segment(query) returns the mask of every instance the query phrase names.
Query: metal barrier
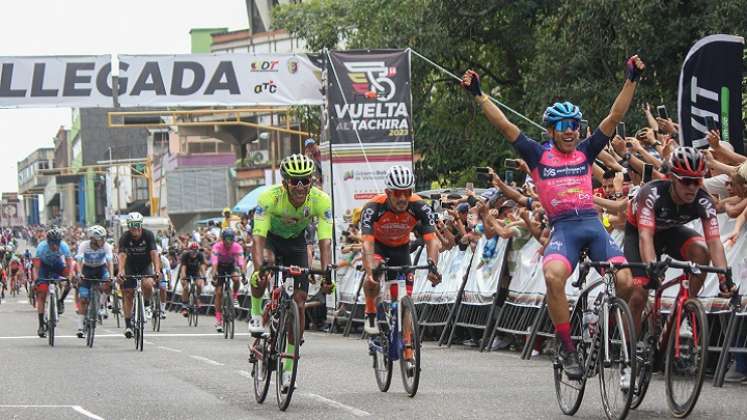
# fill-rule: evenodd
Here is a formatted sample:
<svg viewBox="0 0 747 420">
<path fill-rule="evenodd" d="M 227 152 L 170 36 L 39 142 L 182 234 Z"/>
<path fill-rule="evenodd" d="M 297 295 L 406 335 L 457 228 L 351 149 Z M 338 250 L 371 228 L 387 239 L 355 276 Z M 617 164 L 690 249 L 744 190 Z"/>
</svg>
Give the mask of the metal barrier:
<svg viewBox="0 0 747 420">
<path fill-rule="evenodd" d="M 719 343 L 721 350 L 714 375 L 713 386 L 722 388 L 732 354 L 747 356 L 747 317 L 747 313 L 741 296 L 736 296 L 731 299 L 728 313 L 728 320 L 725 325 L 723 336 L 723 341 Z"/>
</svg>

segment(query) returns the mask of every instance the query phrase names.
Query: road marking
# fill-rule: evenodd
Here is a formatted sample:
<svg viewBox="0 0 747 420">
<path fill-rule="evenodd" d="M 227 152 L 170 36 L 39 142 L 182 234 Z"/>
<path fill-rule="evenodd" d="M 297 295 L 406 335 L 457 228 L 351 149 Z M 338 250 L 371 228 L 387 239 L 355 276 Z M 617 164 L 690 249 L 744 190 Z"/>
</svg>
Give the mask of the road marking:
<svg viewBox="0 0 747 420">
<path fill-rule="evenodd" d="M 301 395 L 321 402 L 333 407 L 345 410 L 356 416 L 361 417 L 370 416 L 371 414 L 365 411 L 356 408 L 316 394 L 308 393 L 302 393 Z"/>
<path fill-rule="evenodd" d="M 158 346 L 157 348 L 168 351 L 173 352 L 180 353 L 183 351 L 181 350 L 172 348 L 164 346 Z"/>
<path fill-rule="evenodd" d="M 104 420 L 103 418 L 96 415 L 86 410 L 82 407 L 77 405 L 70 407 L 77 412 L 86 416 L 89 418 L 96 420 Z"/>
<path fill-rule="evenodd" d="M 246 378 L 251 379 L 253 378 L 250 372 L 242 370 L 237 370 L 236 372 L 241 376 L 245 377 Z"/>
<path fill-rule="evenodd" d="M 224 364 L 202 356 L 192 355 L 190 355 L 189 357 L 203 362 L 214 366 L 224 366 Z"/>
<path fill-rule="evenodd" d="M 79 413 L 89 418 L 97 420 L 104 420 L 103 418 L 85 409 L 81 406 L 77 405 L 20 405 L 7 404 L 9 405 L 0 405 L 0 408 L 24 408 L 22 409 L 31 408 L 70 408 Z"/>
<path fill-rule="evenodd" d="M 153 345 L 154 345 L 154 343 L 148 340 L 143 340 L 144 344 Z"/>
<path fill-rule="evenodd" d="M 150 333 L 147 335 L 154 337 L 210 337 L 215 336 L 224 337 L 223 333 Z M 35 335 L 33 336 L 0 336 L 0 340 L 7 339 L 35 339 L 39 337 Z M 122 337 L 122 334 L 116 333 L 111 334 L 97 334 L 96 338 L 118 337 Z M 55 335 L 55 338 L 77 338 L 75 335 Z M 235 336 L 249 336 L 249 333 L 235 333 Z"/>
</svg>

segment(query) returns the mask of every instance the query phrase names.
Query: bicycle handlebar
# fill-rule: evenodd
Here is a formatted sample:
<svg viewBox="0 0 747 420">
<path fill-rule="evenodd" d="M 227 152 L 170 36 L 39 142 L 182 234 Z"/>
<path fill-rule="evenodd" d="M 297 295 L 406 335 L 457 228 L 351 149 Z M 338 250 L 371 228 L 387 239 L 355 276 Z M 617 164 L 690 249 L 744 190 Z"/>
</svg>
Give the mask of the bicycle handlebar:
<svg viewBox="0 0 747 420">
<path fill-rule="evenodd" d="M 79 277 L 80 282 L 81 281 L 96 282 L 102 283 L 106 282 L 110 282 L 112 280 L 111 278 L 107 279 L 103 279 L 87 278 L 83 276 Z"/>
<path fill-rule="evenodd" d="M 415 266 L 411 265 L 397 266 L 390 266 L 382 264 L 372 270 L 373 274 L 379 274 L 385 272 L 413 272 L 419 270 L 428 270 L 430 271 L 432 267 L 429 265 L 425 265 Z M 359 271 L 365 271 L 362 265 L 359 265 L 355 268 Z"/>
<path fill-rule="evenodd" d="M 331 270 L 318 270 L 296 266 L 288 266 L 279 265 L 275 266 L 265 266 L 261 268 L 268 271 L 278 272 L 277 271 L 287 272 L 292 275 L 299 275 L 303 274 L 314 275 L 318 275 L 325 276 L 329 274 Z M 334 269 L 334 265 L 329 268 Z"/>
<path fill-rule="evenodd" d="M 696 264 L 692 262 L 681 262 L 675 261 L 669 256 L 667 259 L 659 262 L 653 263 L 658 271 L 662 273 L 668 268 L 682 269 L 685 273 L 690 274 L 712 273 L 725 275 L 730 281 L 732 278 L 732 267 L 722 268 Z M 617 270 L 628 268 L 642 269 L 645 270 L 652 266 L 648 263 L 615 263 L 607 261 L 604 262 L 596 261 L 582 263 L 583 266 L 590 267 Z"/>
</svg>

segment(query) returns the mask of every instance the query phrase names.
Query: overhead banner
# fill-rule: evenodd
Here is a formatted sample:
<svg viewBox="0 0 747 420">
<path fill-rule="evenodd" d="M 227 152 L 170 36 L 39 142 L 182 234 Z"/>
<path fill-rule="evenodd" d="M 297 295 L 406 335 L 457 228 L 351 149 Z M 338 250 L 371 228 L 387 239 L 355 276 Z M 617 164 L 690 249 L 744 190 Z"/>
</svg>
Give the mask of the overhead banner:
<svg viewBox="0 0 747 420">
<path fill-rule="evenodd" d="M 716 127 L 720 129 L 722 141 L 728 141 L 739 154 L 744 153 L 742 111 L 742 89 L 744 42 L 744 37 L 720 34 L 705 37 L 695 43 L 686 56 L 679 79 L 678 110 L 683 144 L 705 149 L 709 145 L 705 139 L 707 131 L 706 118 L 713 118 Z"/>
<path fill-rule="evenodd" d="M 101 55 L 99 56 L 58 56 L 36 57 L 0 57 L 0 107 L 5 108 L 49 107 L 112 107 L 111 68 L 111 55 Z"/>
<path fill-rule="evenodd" d="M 322 104 L 321 81 L 321 68 L 313 63 L 307 54 L 284 54 L 262 55 L 238 54 L 191 54 L 187 55 L 165 55 L 151 56 L 119 55 L 119 93 L 118 100 L 121 106 L 136 107 L 231 105 L 250 105 L 271 106 L 294 105 L 318 105 Z"/>
<path fill-rule="evenodd" d="M 321 90 L 321 65 L 305 54 L 255 55 L 247 54 L 188 54 L 151 56 L 135 55 L 118 55 L 117 103 L 123 107 L 210 106 L 264 106 L 321 105 L 323 101 Z M 0 107 L 12 108 L 33 107 L 113 107 L 115 103 L 113 96 L 112 59 L 110 55 L 92 56 L 7 57 L 0 57 Z"/>
<path fill-rule="evenodd" d="M 324 187 L 333 197 L 336 220 L 347 210 L 362 206 L 375 195 L 383 192 L 385 174 L 390 167 L 397 164 L 412 167 L 412 115 L 410 73 L 410 50 L 367 51 L 328 52 L 324 78 L 328 100 L 323 109 L 324 145 L 330 147 L 323 154 L 326 171 L 331 170 L 330 182 L 325 182 Z"/>
</svg>

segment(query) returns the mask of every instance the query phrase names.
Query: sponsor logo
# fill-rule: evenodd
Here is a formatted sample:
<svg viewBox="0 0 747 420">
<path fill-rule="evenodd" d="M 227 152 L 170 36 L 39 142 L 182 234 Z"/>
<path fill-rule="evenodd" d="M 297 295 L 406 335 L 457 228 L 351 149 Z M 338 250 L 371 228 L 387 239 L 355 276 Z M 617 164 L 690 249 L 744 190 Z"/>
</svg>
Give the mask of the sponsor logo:
<svg viewBox="0 0 747 420">
<path fill-rule="evenodd" d="M 267 93 L 273 94 L 277 92 L 278 88 L 278 85 L 272 80 L 270 80 L 270 81 L 258 84 L 254 86 L 254 91 L 256 94 Z"/>
<path fill-rule="evenodd" d="M 645 197 L 644 204 L 646 208 L 653 209 L 656 203 L 660 197 L 660 195 L 658 192 L 658 187 L 652 187 L 649 194 Z"/>
<path fill-rule="evenodd" d="M 563 247 L 564 245 L 564 243 L 562 241 L 558 240 L 552 240 L 549 244 L 548 248 L 557 248 L 559 249 Z"/>
<path fill-rule="evenodd" d="M 565 177 L 577 177 L 582 176 L 587 174 L 588 170 L 588 166 L 585 164 L 578 164 L 580 165 L 557 167 L 548 167 L 544 166 L 542 167 L 541 176 L 544 179 L 548 178 Z"/>
<path fill-rule="evenodd" d="M 715 208 L 714 208 L 710 199 L 703 197 L 698 200 L 698 201 L 701 206 L 705 209 L 706 214 L 710 217 L 717 217 L 717 213 Z"/>
<path fill-rule="evenodd" d="M 324 213 L 324 218 L 328 220 L 333 218 L 331 210 L 326 210 Z"/>
<path fill-rule="evenodd" d="M 360 96 L 366 99 L 370 100 L 374 99 L 383 102 L 391 100 L 394 96 L 396 92 L 396 86 L 390 77 L 395 76 L 397 72 L 396 67 L 387 67 L 384 61 L 376 62 L 346 62 L 344 65 L 348 72 L 348 77 L 350 78 L 355 96 Z"/>
<path fill-rule="evenodd" d="M 587 193 L 579 193 L 578 195 L 578 199 L 584 201 L 592 200 L 592 195 Z"/>
<path fill-rule="evenodd" d="M 262 216 L 263 215 L 265 211 L 263 207 L 261 206 L 257 206 L 255 210 L 255 215 L 260 216 Z"/>
<path fill-rule="evenodd" d="M 287 67 L 290 74 L 294 74 L 298 72 L 299 68 L 299 63 L 298 59 L 294 58 L 290 58 L 287 63 Z"/>
<path fill-rule="evenodd" d="M 343 180 L 345 181 L 349 180 L 354 179 L 354 172 L 355 171 L 352 170 L 344 172 L 343 176 Z"/>
<path fill-rule="evenodd" d="M 277 72 L 279 68 L 279 60 L 272 60 L 264 61 L 260 60 L 251 62 L 250 67 L 250 72 Z"/>
<path fill-rule="evenodd" d="M 553 207 L 556 207 L 561 203 L 560 200 L 556 199 L 552 199 L 551 202 L 550 202 Z"/>
<path fill-rule="evenodd" d="M 303 210 L 304 219 L 309 217 L 311 213 L 311 209 L 307 206 L 305 206 Z"/>
</svg>

